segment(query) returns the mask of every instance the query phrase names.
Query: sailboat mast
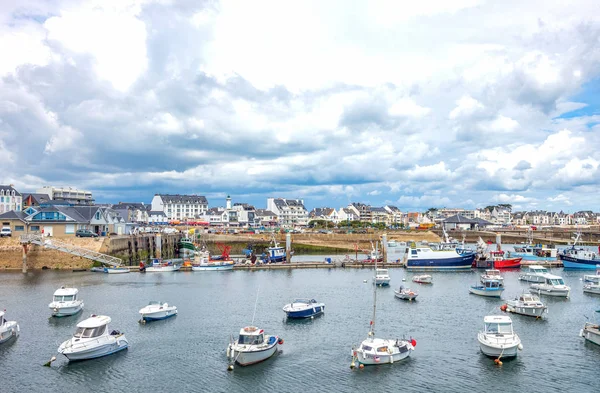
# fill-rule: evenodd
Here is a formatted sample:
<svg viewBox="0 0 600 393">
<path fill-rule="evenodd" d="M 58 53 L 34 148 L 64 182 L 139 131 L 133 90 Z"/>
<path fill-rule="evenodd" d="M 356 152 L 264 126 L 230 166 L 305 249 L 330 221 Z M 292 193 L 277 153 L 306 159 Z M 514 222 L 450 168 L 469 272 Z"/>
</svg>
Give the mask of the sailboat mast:
<svg viewBox="0 0 600 393">
<path fill-rule="evenodd" d="M 376 317 L 376 305 L 377 283 L 377 268 L 378 252 L 378 248 L 379 247 L 375 246 L 375 256 L 374 254 L 375 262 L 375 273 L 373 289 L 373 313 L 371 322 L 370 333 L 371 338 L 374 338 L 374 334 Z"/>
</svg>

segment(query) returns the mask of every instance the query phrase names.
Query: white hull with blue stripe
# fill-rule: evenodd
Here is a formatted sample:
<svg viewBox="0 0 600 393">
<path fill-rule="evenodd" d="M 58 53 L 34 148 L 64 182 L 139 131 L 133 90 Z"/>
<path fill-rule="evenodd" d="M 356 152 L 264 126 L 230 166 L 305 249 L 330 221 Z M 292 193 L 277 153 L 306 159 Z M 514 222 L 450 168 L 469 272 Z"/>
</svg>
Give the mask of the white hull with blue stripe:
<svg viewBox="0 0 600 393">
<path fill-rule="evenodd" d="M 435 251 L 428 247 L 420 247 L 408 249 L 406 266 L 408 270 L 416 271 L 425 270 L 470 270 L 473 264 L 476 254 L 475 252 L 467 251 L 447 250 Z"/>
<path fill-rule="evenodd" d="M 170 306 L 166 303 L 151 301 L 147 306 L 139 310 L 143 321 L 152 321 L 161 320 L 172 317 L 177 315 L 177 306 Z"/>
<path fill-rule="evenodd" d="M 286 314 L 288 318 L 309 318 L 317 316 L 324 313 L 325 306 L 323 303 L 319 303 L 313 299 L 295 299 L 292 303 L 288 304 L 283 307 L 283 310 Z"/>
</svg>

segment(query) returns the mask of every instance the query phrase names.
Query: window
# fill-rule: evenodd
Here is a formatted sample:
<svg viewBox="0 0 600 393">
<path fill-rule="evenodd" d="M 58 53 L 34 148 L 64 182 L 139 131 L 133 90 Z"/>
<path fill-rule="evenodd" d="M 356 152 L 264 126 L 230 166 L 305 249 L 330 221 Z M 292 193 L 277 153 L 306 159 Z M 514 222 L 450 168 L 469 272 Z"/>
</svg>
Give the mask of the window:
<svg viewBox="0 0 600 393">
<path fill-rule="evenodd" d="M 15 231 L 24 231 L 24 226 L 22 225 L 19 225 L 15 226 Z"/>
<path fill-rule="evenodd" d="M 30 229 L 32 231 L 38 231 L 40 230 L 40 226 L 39 226 L 33 225 L 35 226 L 31 226 Z"/>
<path fill-rule="evenodd" d="M 98 220 L 100 219 L 100 211 L 97 211 L 95 215 L 95 219 Z"/>
<path fill-rule="evenodd" d="M 73 234 L 75 231 L 75 225 L 73 224 L 69 224 L 65 226 L 65 234 Z"/>
</svg>

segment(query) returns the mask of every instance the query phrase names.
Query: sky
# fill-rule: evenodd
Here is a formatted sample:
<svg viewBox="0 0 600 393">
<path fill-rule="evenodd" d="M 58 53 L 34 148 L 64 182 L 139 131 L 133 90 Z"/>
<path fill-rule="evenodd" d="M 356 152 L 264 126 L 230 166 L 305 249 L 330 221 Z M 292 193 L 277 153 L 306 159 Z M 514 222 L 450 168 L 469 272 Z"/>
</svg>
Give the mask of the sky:
<svg viewBox="0 0 600 393">
<path fill-rule="evenodd" d="M 394 205 L 404 210 L 424 211 L 432 207 L 476 208 L 501 203 L 513 204 L 513 210 L 599 211 L 600 149 L 600 14 L 596 1 L 511 0 L 329 1 L 256 0 L 252 1 L 150 0 L 19 0 L 0 3 L 0 184 L 13 184 L 23 193 L 46 185 L 69 186 L 93 191 L 97 202 L 150 201 L 155 193 L 205 194 L 211 206 L 224 205 L 226 196 L 264 209 L 267 197 L 302 198 L 308 207 L 341 207 L 355 201 L 377 206 Z"/>
</svg>

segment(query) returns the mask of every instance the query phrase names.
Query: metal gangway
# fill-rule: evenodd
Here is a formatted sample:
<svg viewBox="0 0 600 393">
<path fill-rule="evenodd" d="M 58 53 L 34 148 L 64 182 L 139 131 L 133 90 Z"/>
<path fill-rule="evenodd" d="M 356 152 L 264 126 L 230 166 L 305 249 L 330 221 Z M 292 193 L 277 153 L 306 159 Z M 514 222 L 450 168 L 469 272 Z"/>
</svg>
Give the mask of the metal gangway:
<svg viewBox="0 0 600 393">
<path fill-rule="evenodd" d="M 105 265 L 116 267 L 122 265 L 122 260 L 118 258 L 81 247 L 74 246 L 70 244 L 55 239 L 51 239 L 40 234 L 26 234 L 20 236 L 20 242 L 23 244 L 33 244 L 67 253 L 99 262 Z"/>
</svg>

